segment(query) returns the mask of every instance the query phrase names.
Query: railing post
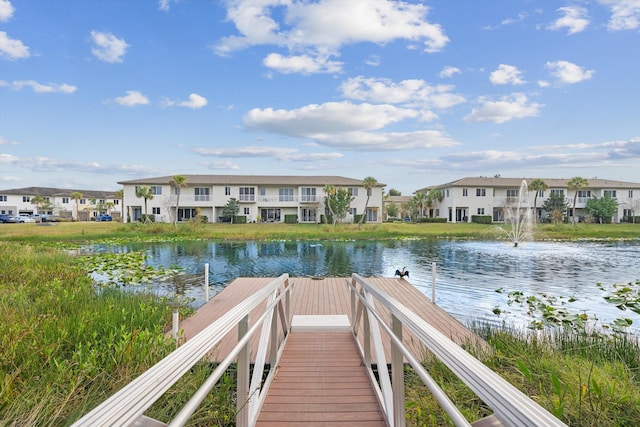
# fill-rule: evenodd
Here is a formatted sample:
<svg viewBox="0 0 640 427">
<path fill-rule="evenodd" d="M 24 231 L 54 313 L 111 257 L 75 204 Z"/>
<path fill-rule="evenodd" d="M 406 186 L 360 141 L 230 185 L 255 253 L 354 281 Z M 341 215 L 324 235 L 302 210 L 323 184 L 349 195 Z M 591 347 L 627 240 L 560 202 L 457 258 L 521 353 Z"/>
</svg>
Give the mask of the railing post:
<svg viewBox="0 0 640 427">
<path fill-rule="evenodd" d="M 435 305 L 436 299 L 436 262 L 432 262 L 432 299 L 431 297 L 432 303 L 434 303 Z"/>
<path fill-rule="evenodd" d="M 238 355 L 237 364 L 237 384 L 236 407 L 237 414 L 236 417 L 236 427 L 249 427 L 249 404 L 248 406 L 250 379 L 249 370 L 250 370 L 249 347 L 249 343 L 247 343 Z M 247 315 L 238 323 L 238 341 L 247 333 L 249 326 L 249 316 Z"/>
<path fill-rule="evenodd" d="M 403 355 L 399 347 L 392 342 L 391 345 L 391 357 L 392 379 L 393 401 L 394 411 L 393 409 L 394 421 L 393 427 L 405 427 L 405 392 Z M 391 328 L 395 336 L 402 342 L 402 323 L 393 313 L 391 316 Z"/>
<path fill-rule="evenodd" d="M 179 311 L 177 307 L 173 309 L 172 320 L 172 337 L 176 342 L 177 345 L 179 326 Z"/>
<path fill-rule="evenodd" d="M 205 262 L 204 267 L 204 285 L 203 283 L 204 289 L 204 300 L 206 304 L 209 300 L 209 264 Z"/>
</svg>

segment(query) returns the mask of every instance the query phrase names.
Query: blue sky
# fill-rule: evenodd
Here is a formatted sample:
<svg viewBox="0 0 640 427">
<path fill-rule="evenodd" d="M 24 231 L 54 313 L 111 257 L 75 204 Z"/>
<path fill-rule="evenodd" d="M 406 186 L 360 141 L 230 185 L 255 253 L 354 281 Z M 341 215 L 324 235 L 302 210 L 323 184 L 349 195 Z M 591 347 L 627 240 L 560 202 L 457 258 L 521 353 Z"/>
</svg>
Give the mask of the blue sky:
<svg viewBox="0 0 640 427">
<path fill-rule="evenodd" d="M 403 1 L 377 0 L 62 0 L 56 1 L 0 0 L 0 189 L 40 186 L 117 191 L 117 181 L 174 174 L 226 174 L 337 175 L 360 179 L 371 176 L 408 196 L 418 189 L 467 176 L 570 178 L 576 176 L 640 182 L 640 0 L 575 0 L 571 1 L 465 0 Z"/>
</svg>

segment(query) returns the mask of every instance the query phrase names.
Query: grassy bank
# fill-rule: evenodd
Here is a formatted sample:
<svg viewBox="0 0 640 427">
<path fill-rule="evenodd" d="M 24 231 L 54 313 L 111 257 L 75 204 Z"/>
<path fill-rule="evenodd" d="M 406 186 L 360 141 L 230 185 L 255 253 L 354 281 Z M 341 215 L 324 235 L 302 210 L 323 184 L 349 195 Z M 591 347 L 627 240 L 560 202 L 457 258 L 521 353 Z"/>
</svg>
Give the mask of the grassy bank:
<svg viewBox="0 0 640 427">
<path fill-rule="evenodd" d="M 79 222 L 81 223 L 31 224 L 13 224 L 0 226 L 0 236 L 8 240 L 23 241 L 92 241 L 109 238 L 124 239 L 147 239 L 154 236 L 164 239 L 256 240 L 331 240 L 335 239 L 358 240 L 422 238 L 442 238 L 487 240 L 504 239 L 506 235 L 500 225 L 489 225 L 462 223 L 423 223 L 419 224 L 403 223 L 365 224 L 361 226 L 350 224 L 337 225 L 295 224 L 206 224 L 190 223 L 180 224 L 176 227 L 170 224 L 123 224 L 115 222 Z M 538 240 L 615 239 L 640 239 L 640 224 L 579 224 L 537 225 L 534 238 Z"/>
</svg>

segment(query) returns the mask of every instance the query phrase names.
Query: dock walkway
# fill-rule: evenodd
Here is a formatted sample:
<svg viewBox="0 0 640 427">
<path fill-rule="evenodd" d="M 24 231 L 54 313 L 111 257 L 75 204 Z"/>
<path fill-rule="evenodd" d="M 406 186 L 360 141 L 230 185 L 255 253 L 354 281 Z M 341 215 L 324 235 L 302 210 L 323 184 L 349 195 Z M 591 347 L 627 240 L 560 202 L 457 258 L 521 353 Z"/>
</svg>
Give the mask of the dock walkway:
<svg viewBox="0 0 640 427">
<path fill-rule="evenodd" d="M 460 322 L 434 303 L 407 280 L 394 278 L 370 277 L 370 281 L 411 310 L 453 341 L 461 345 L 467 343 L 476 342 L 480 339 Z M 350 297 L 346 282 L 349 278 L 330 277 L 321 279 L 308 277 L 295 277 L 289 279 L 294 285 L 294 289 L 291 304 L 292 315 L 351 315 Z M 273 280 L 273 278 L 242 277 L 235 280 L 202 307 L 192 316 L 182 321 L 180 327 L 183 331 L 182 339 L 185 341 L 193 337 L 236 305 Z M 209 356 L 211 361 L 222 361 L 237 342 L 237 329 L 231 332 Z M 424 350 L 408 331 L 403 336 L 403 341 L 417 359 L 421 360 Z M 256 319 L 264 311 L 264 304 L 252 312 L 249 318 Z M 390 359 L 390 345 L 388 338 L 384 341 L 386 358 Z M 251 357 L 256 354 L 257 342 L 252 343 Z"/>
</svg>

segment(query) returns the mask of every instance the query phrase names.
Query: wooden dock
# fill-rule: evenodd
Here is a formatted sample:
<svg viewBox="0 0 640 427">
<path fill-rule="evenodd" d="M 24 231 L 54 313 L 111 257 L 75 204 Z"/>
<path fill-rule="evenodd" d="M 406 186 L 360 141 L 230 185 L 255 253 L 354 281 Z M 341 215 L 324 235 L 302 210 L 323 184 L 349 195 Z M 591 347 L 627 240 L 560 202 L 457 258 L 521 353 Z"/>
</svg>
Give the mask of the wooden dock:
<svg viewBox="0 0 640 427">
<path fill-rule="evenodd" d="M 295 285 L 291 302 L 292 315 L 350 315 L 350 296 L 346 283 L 351 278 L 333 277 L 320 279 L 308 277 L 297 277 L 288 279 Z M 477 337 L 461 323 L 435 304 L 406 279 L 373 277 L 368 279 L 381 289 L 406 306 L 442 333 L 458 344 L 462 344 L 479 341 Z M 196 314 L 182 321 L 180 327 L 183 331 L 182 340 L 188 340 L 243 300 L 274 279 L 266 277 L 241 277 L 234 281 L 198 310 Z M 237 330 L 233 330 L 209 356 L 210 361 L 222 361 L 237 342 Z M 403 331 L 403 341 L 419 361 L 425 350 L 407 331 Z M 264 304 L 252 312 L 250 318 L 255 319 L 264 312 Z M 390 357 L 389 339 L 383 336 L 387 361 Z M 252 344 L 252 361 L 257 347 L 257 338 Z"/>
</svg>

